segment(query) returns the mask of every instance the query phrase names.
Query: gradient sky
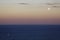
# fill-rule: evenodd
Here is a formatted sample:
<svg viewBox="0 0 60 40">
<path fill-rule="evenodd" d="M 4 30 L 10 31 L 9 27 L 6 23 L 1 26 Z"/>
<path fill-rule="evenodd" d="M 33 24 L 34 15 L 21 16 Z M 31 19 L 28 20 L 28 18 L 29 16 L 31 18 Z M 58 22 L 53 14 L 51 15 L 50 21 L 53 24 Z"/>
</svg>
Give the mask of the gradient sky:
<svg viewBox="0 0 60 40">
<path fill-rule="evenodd" d="M 59 12 L 60 8 L 54 8 L 50 6 L 47 6 L 47 5 L 43 7 L 40 7 L 40 3 L 46 3 L 50 2 L 55 3 L 53 2 L 60 3 L 60 0 L 0 0 L 0 24 L 56 24 L 54 25 L 59 24 L 60 24 L 60 10 Z M 17 3 L 28 3 L 30 5 L 21 5 Z M 48 9 L 49 9 L 49 10 L 48 11 Z"/>
</svg>

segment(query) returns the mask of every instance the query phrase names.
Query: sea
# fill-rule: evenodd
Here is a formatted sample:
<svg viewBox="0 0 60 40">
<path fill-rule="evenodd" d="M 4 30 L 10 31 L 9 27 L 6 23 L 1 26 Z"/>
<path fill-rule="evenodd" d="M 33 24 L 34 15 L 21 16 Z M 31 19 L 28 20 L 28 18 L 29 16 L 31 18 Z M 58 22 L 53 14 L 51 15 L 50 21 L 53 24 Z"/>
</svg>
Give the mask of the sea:
<svg viewBox="0 0 60 40">
<path fill-rule="evenodd" d="M 60 25 L 0 25 L 0 40 L 60 40 Z"/>
</svg>

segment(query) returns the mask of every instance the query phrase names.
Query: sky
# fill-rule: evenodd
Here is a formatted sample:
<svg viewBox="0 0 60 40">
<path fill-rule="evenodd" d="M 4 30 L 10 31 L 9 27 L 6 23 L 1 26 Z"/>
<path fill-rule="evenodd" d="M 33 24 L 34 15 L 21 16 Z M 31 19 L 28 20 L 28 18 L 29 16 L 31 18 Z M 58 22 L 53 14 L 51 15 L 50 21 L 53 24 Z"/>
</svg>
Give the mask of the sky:
<svg viewBox="0 0 60 40">
<path fill-rule="evenodd" d="M 21 2 L 38 2 L 36 3 L 41 2 L 49 2 L 47 1 L 56 2 L 60 2 L 60 0 L 0 0 L 0 2 L 4 2 L 2 3 L 6 2 L 7 3 L 11 2 L 9 3 Z"/>
<path fill-rule="evenodd" d="M 41 3 L 53 3 L 57 2 L 55 3 L 60 3 L 60 0 L 0 0 L 0 25 L 3 24 L 1 25 L 8 24 L 50 24 L 54 25 L 52 24 L 57 25 L 57 24 L 60 25 L 60 10 L 59 12 L 60 8 L 55 8 L 51 6 L 50 6 L 43 4 L 46 6 L 41 6 L 40 2 Z M 29 5 L 20 4 L 18 3 L 27 3 Z"/>
</svg>

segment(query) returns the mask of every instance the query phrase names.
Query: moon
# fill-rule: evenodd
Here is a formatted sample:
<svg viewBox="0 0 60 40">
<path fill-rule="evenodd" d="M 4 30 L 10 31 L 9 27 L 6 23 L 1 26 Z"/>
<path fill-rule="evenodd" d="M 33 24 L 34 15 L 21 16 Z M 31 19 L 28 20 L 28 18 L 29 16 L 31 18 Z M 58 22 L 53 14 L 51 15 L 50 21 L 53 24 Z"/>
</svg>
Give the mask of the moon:
<svg viewBox="0 0 60 40">
<path fill-rule="evenodd" d="M 48 10 L 51 10 L 51 8 L 48 8 Z"/>
</svg>

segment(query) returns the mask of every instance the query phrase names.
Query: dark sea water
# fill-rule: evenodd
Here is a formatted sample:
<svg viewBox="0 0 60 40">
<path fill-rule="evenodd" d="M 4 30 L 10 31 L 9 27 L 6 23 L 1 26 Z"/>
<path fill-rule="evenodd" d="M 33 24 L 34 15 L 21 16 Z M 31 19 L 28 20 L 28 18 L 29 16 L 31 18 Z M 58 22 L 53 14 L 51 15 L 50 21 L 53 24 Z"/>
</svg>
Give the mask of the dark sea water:
<svg viewBox="0 0 60 40">
<path fill-rule="evenodd" d="M 0 25 L 0 40 L 60 40 L 60 25 Z"/>
</svg>

